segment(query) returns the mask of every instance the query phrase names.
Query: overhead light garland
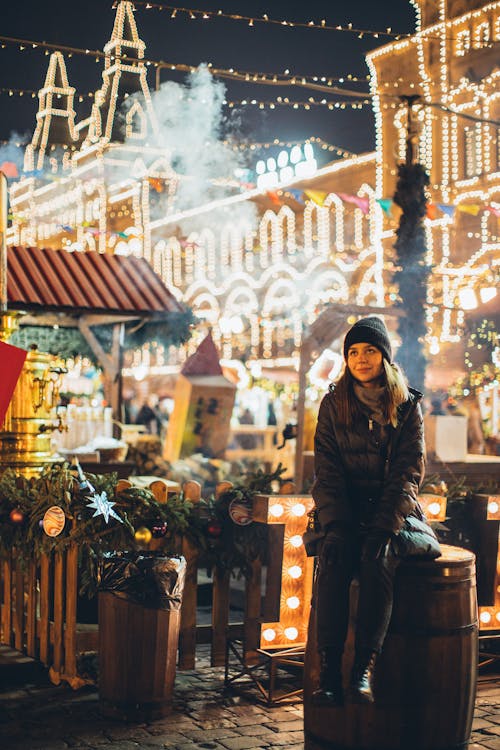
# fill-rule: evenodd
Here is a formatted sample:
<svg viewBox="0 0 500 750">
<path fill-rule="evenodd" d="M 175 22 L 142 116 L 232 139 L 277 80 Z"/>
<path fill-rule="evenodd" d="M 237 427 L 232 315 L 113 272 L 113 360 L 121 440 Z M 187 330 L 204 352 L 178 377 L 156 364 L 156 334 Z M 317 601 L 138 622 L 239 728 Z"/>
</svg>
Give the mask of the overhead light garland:
<svg viewBox="0 0 500 750">
<path fill-rule="evenodd" d="M 250 83 L 270 85 L 286 86 L 290 85 L 321 90 L 352 97 L 369 96 L 365 92 L 355 91 L 332 85 L 338 83 L 355 82 L 367 80 L 349 74 L 338 78 L 330 77 L 292 74 L 287 70 L 282 73 L 269 73 L 249 71 L 239 71 L 233 68 L 228 69 L 215 67 L 212 63 L 207 63 L 207 67 L 211 74 L 218 77 Z M 193 73 L 198 70 L 198 66 L 143 58 L 139 59 L 125 55 L 109 55 L 105 52 L 100 50 L 70 46 L 6 36 L 0 36 L 0 48 L 5 49 L 8 44 L 18 46 L 19 51 L 42 49 L 47 56 L 52 51 L 58 51 L 67 54 L 70 59 L 74 55 L 79 55 L 94 59 L 96 63 L 107 58 L 118 62 L 144 65 L 158 69 L 166 69 L 171 71 Z"/>
<path fill-rule="evenodd" d="M 173 20 L 181 14 L 185 14 L 190 20 L 209 20 L 215 18 L 221 18 L 244 22 L 251 27 L 257 24 L 269 24 L 283 27 L 313 29 L 325 31 L 345 32 L 355 34 L 360 38 L 370 36 L 375 38 L 386 37 L 396 40 L 411 37 L 410 33 L 394 32 L 390 26 L 382 30 L 363 29 L 355 27 L 352 23 L 344 24 L 329 24 L 326 19 L 321 19 L 318 23 L 312 20 L 305 22 L 274 19 L 267 14 L 250 16 L 232 13 L 226 13 L 221 10 L 211 11 L 153 3 L 146 0 L 137 0 L 134 5 L 148 10 L 169 11 Z"/>
<path fill-rule="evenodd" d="M 296 109 L 303 109 L 308 110 L 314 107 L 326 107 L 331 110 L 336 109 L 362 109 L 364 105 L 371 104 L 371 99 L 366 99 L 355 101 L 333 101 L 324 99 L 320 100 L 316 100 L 312 97 L 305 101 L 297 101 L 291 100 L 287 97 L 278 97 L 274 101 L 262 101 L 254 99 L 232 100 L 230 101 L 226 100 L 222 103 L 230 108 L 249 106 L 255 106 L 261 109 L 273 109 L 279 106 L 287 106 Z"/>
</svg>

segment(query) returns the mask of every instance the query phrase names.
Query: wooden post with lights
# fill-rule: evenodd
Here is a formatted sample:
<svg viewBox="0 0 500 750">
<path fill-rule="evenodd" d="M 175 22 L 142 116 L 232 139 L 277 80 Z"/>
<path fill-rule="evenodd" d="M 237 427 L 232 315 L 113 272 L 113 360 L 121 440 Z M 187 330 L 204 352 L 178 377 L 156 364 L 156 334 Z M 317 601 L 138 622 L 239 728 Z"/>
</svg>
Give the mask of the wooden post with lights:
<svg viewBox="0 0 500 750">
<path fill-rule="evenodd" d="M 274 541 L 270 546 L 270 556 L 267 575 L 267 588 L 264 604 L 264 616 L 270 616 L 271 620 L 260 624 L 260 647 L 267 649 L 294 647 L 305 644 L 307 637 L 307 625 L 309 617 L 313 575 L 313 559 L 306 556 L 302 538 L 307 526 L 307 514 L 313 507 L 312 497 L 308 495 L 258 495 L 254 501 L 253 517 L 255 521 L 270 525 Z"/>
<path fill-rule="evenodd" d="M 495 631 L 500 631 L 500 534 L 500 495 L 474 494 L 471 501 L 472 505 L 472 514 L 476 535 L 475 551 L 477 556 L 479 620 L 480 632 L 483 638 L 494 635 Z"/>
</svg>

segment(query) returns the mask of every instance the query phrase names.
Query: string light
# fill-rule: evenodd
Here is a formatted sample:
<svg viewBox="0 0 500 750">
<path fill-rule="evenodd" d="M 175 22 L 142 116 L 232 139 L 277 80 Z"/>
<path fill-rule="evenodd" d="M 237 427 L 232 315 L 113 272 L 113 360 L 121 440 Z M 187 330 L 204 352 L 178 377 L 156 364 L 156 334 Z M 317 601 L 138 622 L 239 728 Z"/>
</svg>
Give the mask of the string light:
<svg viewBox="0 0 500 750">
<path fill-rule="evenodd" d="M 383 30 L 360 29 L 355 27 L 350 23 L 345 25 L 338 24 L 329 26 L 324 18 L 318 23 L 314 21 L 302 22 L 273 19 L 264 13 L 262 17 L 225 13 L 220 10 L 216 11 L 209 11 L 154 3 L 144 0 L 138 0 L 134 4 L 139 7 L 141 6 L 148 10 L 154 9 L 160 11 L 166 10 L 171 12 L 171 18 L 179 17 L 178 13 L 185 13 L 191 20 L 199 19 L 208 20 L 206 19 L 221 18 L 244 22 L 252 28 L 257 22 L 285 27 L 327 31 L 344 32 L 354 34 L 361 38 L 365 36 L 371 36 L 375 38 L 386 37 L 398 39 L 410 36 L 409 34 L 395 32 L 389 27 Z"/>
<path fill-rule="evenodd" d="M 269 73 L 250 71 L 240 71 L 233 68 L 228 69 L 216 67 L 209 63 L 207 67 L 211 74 L 217 77 L 248 83 L 276 86 L 293 86 L 303 88 L 309 88 L 356 98 L 363 96 L 363 92 L 348 89 L 332 84 L 361 81 L 364 79 L 348 74 L 339 78 L 285 73 Z M 110 56 L 104 51 L 30 40 L 24 40 L 16 37 L 0 36 L 3 48 L 8 44 L 16 45 L 20 49 L 39 49 L 49 56 L 51 50 L 67 53 L 69 57 L 76 55 L 92 58 L 97 63 L 103 60 L 111 62 Z M 181 63 L 175 63 L 145 58 L 142 53 L 140 57 L 142 65 L 160 70 L 165 69 L 172 71 L 192 73 L 198 71 L 198 66 Z M 112 55 L 112 61 L 118 63 L 136 65 L 138 58 L 121 53 L 121 49 Z"/>
<path fill-rule="evenodd" d="M 255 99 L 245 99 L 236 101 L 232 100 L 225 100 L 224 104 L 230 108 L 252 106 L 262 109 L 272 109 L 283 106 L 299 109 L 309 110 L 315 107 L 324 107 L 330 110 L 340 109 L 343 110 L 347 109 L 358 110 L 371 103 L 371 99 L 364 99 L 357 101 L 338 101 L 324 100 L 318 101 L 311 97 L 306 101 L 299 101 L 291 100 L 286 97 L 278 97 L 274 101 L 262 101 Z"/>
</svg>

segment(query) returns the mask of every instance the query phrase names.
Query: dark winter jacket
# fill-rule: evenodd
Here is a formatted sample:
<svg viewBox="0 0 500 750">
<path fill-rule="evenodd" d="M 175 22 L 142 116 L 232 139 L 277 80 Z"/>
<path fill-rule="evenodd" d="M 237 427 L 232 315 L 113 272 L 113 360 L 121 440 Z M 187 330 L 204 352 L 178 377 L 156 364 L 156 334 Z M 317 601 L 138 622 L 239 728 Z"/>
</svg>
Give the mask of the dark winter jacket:
<svg viewBox="0 0 500 750">
<path fill-rule="evenodd" d="M 398 408 L 398 427 L 383 427 L 372 420 L 362 410 L 354 417 L 353 424 L 346 429 L 339 424 L 336 416 L 335 391 L 332 387 L 321 402 L 315 438 L 315 481 L 312 490 L 319 522 L 323 529 L 331 522 L 340 522 L 380 529 L 396 534 L 401 529 L 408 514 L 423 517 L 417 498 L 419 486 L 423 478 L 425 452 L 422 414 L 419 402 L 423 395 L 411 388 L 409 399 Z"/>
</svg>

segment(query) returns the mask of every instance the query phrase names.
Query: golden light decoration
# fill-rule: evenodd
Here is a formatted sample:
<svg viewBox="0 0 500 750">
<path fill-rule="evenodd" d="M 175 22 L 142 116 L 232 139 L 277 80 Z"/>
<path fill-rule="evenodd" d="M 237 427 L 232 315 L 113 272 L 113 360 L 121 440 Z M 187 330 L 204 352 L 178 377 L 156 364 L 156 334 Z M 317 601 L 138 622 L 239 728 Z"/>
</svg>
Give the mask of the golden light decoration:
<svg viewBox="0 0 500 750">
<path fill-rule="evenodd" d="M 268 572 L 268 581 L 275 576 L 280 577 L 279 602 L 279 617 L 277 621 L 262 623 L 260 644 L 262 648 L 282 648 L 286 646 L 294 647 L 305 643 L 307 635 L 307 626 L 309 618 L 313 575 L 313 559 L 306 556 L 302 538 L 307 526 L 307 514 L 313 507 L 312 496 L 292 495 L 287 496 L 277 495 L 262 495 L 257 497 L 254 503 L 254 520 L 275 526 L 280 525 L 283 531 L 283 557 L 275 563 L 280 566 L 280 570 L 274 570 L 272 562 Z"/>
<path fill-rule="evenodd" d="M 428 520 L 430 521 L 443 522 L 446 518 L 446 514 L 447 500 L 446 496 L 430 493 L 423 493 L 418 496 L 419 503 L 424 511 Z"/>
<path fill-rule="evenodd" d="M 487 513 L 486 520 L 500 520 L 500 495 L 494 495 L 488 496 L 487 505 Z"/>
</svg>

